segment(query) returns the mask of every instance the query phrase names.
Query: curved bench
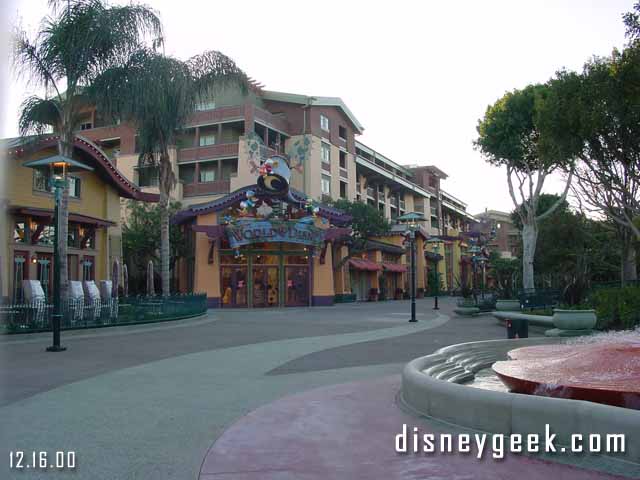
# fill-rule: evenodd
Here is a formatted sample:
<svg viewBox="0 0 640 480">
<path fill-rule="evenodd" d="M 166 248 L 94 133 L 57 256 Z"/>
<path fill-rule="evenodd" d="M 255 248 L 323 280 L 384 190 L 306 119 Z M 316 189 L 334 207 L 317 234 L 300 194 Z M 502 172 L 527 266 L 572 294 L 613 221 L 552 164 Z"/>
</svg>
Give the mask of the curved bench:
<svg viewBox="0 0 640 480">
<path fill-rule="evenodd" d="M 493 312 L 493 316 L 499 320 L 503 321 L 510 320 L 523 320 L 527 321 L 530 325 L 537 325 L 547 327 L 553 327 L 554 325 L 552 316 L 547 316 L 527 314 L 520 312 L 497 311 Z"/>
</svg>

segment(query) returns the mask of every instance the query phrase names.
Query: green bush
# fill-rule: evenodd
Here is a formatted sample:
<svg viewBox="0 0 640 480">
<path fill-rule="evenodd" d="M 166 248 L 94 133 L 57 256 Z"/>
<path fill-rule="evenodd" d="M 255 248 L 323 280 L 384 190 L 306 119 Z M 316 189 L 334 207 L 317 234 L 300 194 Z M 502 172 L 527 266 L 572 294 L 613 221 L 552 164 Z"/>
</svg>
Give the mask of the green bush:
<svg viewBox="0 0 640 480">
<path fill-rule="evenodd" d="M 610 288 L 597 290 L 590 295 L 589 302 L 596 311 L 598 319 L 597 329 L 630 329 L 640 325 L 640 287 L 625 287 L 623 288 Z"/>
</svg>

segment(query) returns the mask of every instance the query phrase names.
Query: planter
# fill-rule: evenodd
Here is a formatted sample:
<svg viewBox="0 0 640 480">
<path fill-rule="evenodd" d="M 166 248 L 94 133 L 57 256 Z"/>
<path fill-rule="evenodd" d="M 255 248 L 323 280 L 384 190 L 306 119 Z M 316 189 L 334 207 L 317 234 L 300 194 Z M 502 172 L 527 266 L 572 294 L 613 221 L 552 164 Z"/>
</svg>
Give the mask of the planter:
<svg viewBox="0 0 640 480">
<path fill-rule="evenodd" d="M 516 299 L 509 300 L 496 300 L 496 311 L 509 311 L 513 312 L 516 311 L 520 311 L 521 309 L 520 301 Z"/>
<path fill-rule="evenodd" d="M 454 309 L 454 311 L 457 315 L 464 316 L 477 316 L 480 311 L 481 310 L 477 307 L 473 306 L 459 306 Z"/>
<path fill-rule="evenodd" d="M 571 336 L 590 335 L 597 321 L 595 310 L 572 310 L 554 309 L 554 314 L 552 318 L 555 328 L 545 332 L 545 336 L 558 336 L 562 337 Z"/>
</svg>

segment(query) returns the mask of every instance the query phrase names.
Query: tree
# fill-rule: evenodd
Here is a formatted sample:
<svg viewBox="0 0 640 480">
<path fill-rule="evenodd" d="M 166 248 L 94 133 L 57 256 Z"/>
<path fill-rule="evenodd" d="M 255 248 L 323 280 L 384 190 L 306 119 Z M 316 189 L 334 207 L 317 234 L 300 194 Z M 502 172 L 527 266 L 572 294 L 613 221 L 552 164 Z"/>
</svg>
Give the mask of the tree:
<svg viewBox="0 0 640 480">
<path fill-rule="evenodd" d="M 43 89 L 44 96 L 30 96 L 22 102 L 19 123 L 20 135 L 37 134 L 52 130 L 58 135 L 58 154 L 71 158 L 73 153 L 74 132 L 79 129 L 79 115 L 81 110 L 87 106 L 84 90 L 104 70 L 123 61 L 149 39 L 155 47 L 162 43 L 162 27 L 156 12 L 146 7 L 133 4 L 122 6 L 108 6 L 103 0 L 49 0 L 54 14 L 43 19 L 40 31 L 34 39 L 29 39 L 26 33 L 18 27 L 13 35 L 13 64 L 18 77 L 26 79 L 32 86 Z M 60 208 L 58 230 L 60 262 L 61 294 L 64 299 L 67 294 L 68 277 L 67 266 L 68 208 L 68 192 L 65 188 Z"/>
<path fill-rule="evenodd" d="M 123 225 L 123 254 L 125 262 L 129 265 L 132 276 L 132 283 L 137 285 L 139 292 L 144 282 L 142 278 L 150 259 L 156 263 L 160 262 L 161 238 L 160 240 L 161 209 L 160 205 L 145 202 L 131 201 L 127 204 L 128 216 L 126 221 Z M 171 229 L 170 247 L 170 265 L 172 270 L 177 259 L 186 257 L 189 253 L 187 249 L 188 242 L 182 229 Z M 176 213 L 182 209 L 180 202 L 171 202 L 169 209 L 170 216 Z"/>
<path fill-rule="evenodd" d="M 561 72 L 555 82 L 564 87 L 556 89 L 559 101 L 572 106 L 559 116 L 556 135 L 569 139 L 577 148 L 578 165 L 576 169 L 574 191 L 581 199 L 585 208 L 603 215 L 617 223 L 620 241 L 623 245 L 623 280 L 637 280 L 635 243 L 640 239 L 640 229 L 635 223 L 640 214 L 640 51 L 638 19 L 639 4 L 635 4 L 635 13 L 627 13 L 624 18 L 630 42 L 622 52 L 614 51 L 611 56 L 591 59 L 585 65 L 581 73 Z"/>
<path fill-rule="evenodd" d="M 522 90 L 515 90 L 506 94 L 494 104 L 488 107 L 484 117 L 479 122 L 477 129 L 479 136 L 474 143 L 490 164 L 506 167 L 509 192 L 521 222 L 523 247 L 523 288 L 527 290 L 534 289 L 534 261 L 539 223 L 551 214 L 566 197 L 573 175 L 572 153 L 561 143 L 555 143 L 548 133 L 553 127 L 555 111 L 563 106 L 547 101 L 550 88 L 549 84 L 528 86 Z M 543 212 L 538 213 L 538 204 L 545 181 L 550 174 L 558 170 L 564 170 L 569 172 L 563 192 L 558 201 Z M 520 197 L 516 197 L 516 187 Z"/>
<path fill-rule="evenodd" d="M 589 218 L 581 212 L 572 211 L 567 201 L 562 201 L 556 210 L 539 226 L 538 241 L 538 252 L 535 258 L 534 267 L 537 274 L 555 287 L 564 289 L 574 302 L 582 297 L 591 281 L 608 281 L 614 278 L 617 270 L 616 260 L 618 253 L 616 249 L 617 243 L 610 225 Z M 542 194 L 538 204 L 538 212 L 545 211 L 558 201 L 559 195 Z M 520 228 L 520 215 L 514 210 L 512 217 L 515 225 Z"/>
<path fill-rule="evenodd" d="M 211 97 L 216 90 L 231 84 L 240 86 L 245 93 L 248 85 L 247 77 L 230 58 L 216 51 L 209 51 L 194 57 L 185 62 L 158 53 L 149 49 L 141 49 L 132 55 L 126 64 L 108 69 L 95 80 L 90 91 L 90 96 L 105 115 L 118 117 L 132 124 L 137 128 L 140 166 L 157 166 L 159 170 L 159 181 L 161 216 L 160 228 L 161 234 L 161 260 L 162 294 L 166 296 L 170 294 L 170 279 L 169 198 L 177 180 L 171 165 L 169 149 L 176 146 L 177 135 L 185 126 L 190 115 L 195 111 L 197 103 Z"/>
</svg>

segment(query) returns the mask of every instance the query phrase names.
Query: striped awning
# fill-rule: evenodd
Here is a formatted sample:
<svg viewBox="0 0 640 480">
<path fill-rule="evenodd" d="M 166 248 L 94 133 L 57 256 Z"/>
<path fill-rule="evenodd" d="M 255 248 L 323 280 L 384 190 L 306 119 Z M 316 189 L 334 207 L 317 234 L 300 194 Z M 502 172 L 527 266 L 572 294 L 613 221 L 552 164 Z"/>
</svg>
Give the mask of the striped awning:
<svg viewBox="0 0 640 480">
<path fill-rule="evenodd" d="M 386 263 L 386 262 L 382 264 L 384 270 L 389 271 L 395 273 L 402 273 L 407 272 L 407 266 L 405 265 L 390 263 Z"/>
<path fill-rule="evenodd" d="M 349 259 L 349 265 L 358 270 L 369 271 L 378 271 L 382 269 L 382 266 L 372 261 L 365 259 Z"/>
</svg>

